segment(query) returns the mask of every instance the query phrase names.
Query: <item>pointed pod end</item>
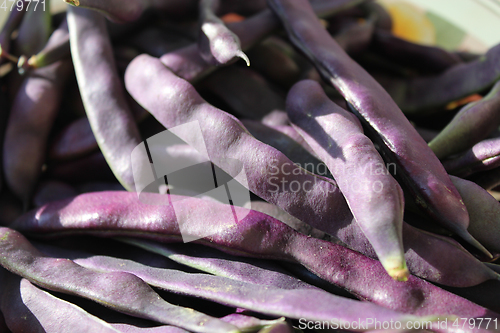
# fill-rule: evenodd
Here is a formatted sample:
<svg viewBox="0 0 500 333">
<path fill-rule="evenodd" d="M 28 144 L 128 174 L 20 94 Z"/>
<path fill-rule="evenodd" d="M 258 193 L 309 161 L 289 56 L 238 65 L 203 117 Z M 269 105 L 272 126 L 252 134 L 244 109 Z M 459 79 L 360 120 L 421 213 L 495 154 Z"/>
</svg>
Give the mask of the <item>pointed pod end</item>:
<svg viewBox="0 0 500 333">
<path fill-rule="evenodd" d="M 243 51 L 239 50 L 236 54 L 236 56 L 244 60 L 245 61 L 247 66 L 249 67 L 250 65 L 250 61 L 248 57 Z"/>
<path fill-rule="evenodd" d="M 457 232 L 457 235 L 465 241 L 486 255 L 488 258 L 493 259 L 493 255 L 478 241 L 466 230 L 462 230 L 464 231 Z"/>
<path fill-rule="evenodd" d="M 75 6 L 79 6 L 80 4 L 79 0 L 64 0 L 65 3 Z"/>
</svg>

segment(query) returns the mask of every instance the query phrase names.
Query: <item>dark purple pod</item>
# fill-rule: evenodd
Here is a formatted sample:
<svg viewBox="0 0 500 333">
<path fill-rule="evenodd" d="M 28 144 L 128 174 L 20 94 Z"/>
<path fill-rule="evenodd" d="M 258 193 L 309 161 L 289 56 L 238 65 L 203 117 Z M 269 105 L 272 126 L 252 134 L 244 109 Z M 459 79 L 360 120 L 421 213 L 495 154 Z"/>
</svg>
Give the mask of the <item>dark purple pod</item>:
<svg viewBox="0 0 500 333">
<path fill-rule="evenodd" d="M 353 112 L 357 114 L 367 127 L 367 135 L 373 138 L 380 147 L 385 158 L 398 166 L 397 176 L 406 186 L 419 205 L 423 209 L 437 221 L 482 251 L 487 252 L 482 245 L 475 240 L 467 233 L 468 217 L 466 208 L 443 167 L 435 155 L 420 136 L 389 95 L 368 73 L 345 53 L 323 27 L 312 9 L 308 1 L 300 0 L 290 2 L 279 0 L 270 0 L 269 4 L 282 21 L 292 42 L 312 61 L 325 79 L 329 82 L 343 95 Z"/>
<path fill-rule="evenodd" d="M 276 92 L 261 75 L 250 69 L 241 67 L 231 66 L 232 67 L 223 68 L 210 75 L 200 83 L 202 89 L 205 89 L 217 96 L 229 106 L 239 118 L 260 119 L 272 111 L 285 109 L 285 98 Z"/>
<path fill-rule="evenodd" d="M 500 185 L 500 167 L 499 167 L 486 171 L 480 172 L 470 176 L 469 179 L 483 188 L 487 190 L 492 190 L 496 187 Z"/>
<path fill-rule="evenodd" d="M 196 43 L 184 48 L 163 55 L 160 59 L 164 65 L 171 69 L 175 74 L 191 82 L 207 74 L 215 68 L 204 60 L 199 53 Z M 269 8 L 243 21 L 230 24 L 228 24 L 228 28 L 236 34 L 240 40 L 242 50 L 245 51 L 270 34 L 279 27 L 279 22 Z M 327 16 L 356 5 L 364 0 L 330 0 L 326 1 L 317 0 L 312 3 L 315 12 L 320 16 Z"/>
<path fill-rule="evenodd" d="M 378 17 L 376 12 L 372 10 L 371 11 L 365 10 L 368 11 L 366 18 L 354 18 L 348 21 L 333 37 L 341 48 L 346 52 L 350 54 L 358 54 L 368 48 L 372 41 L 372 37 L 375 31 L 375 26 Z"/>
<path fill-rule="evenodd" d="M 45 160 L 48 137 L 60 105 L 66 80 L 69 76 L 71 69 L 70 61 L 63 61 L 34 71 L 27 77 L 20 88 L 12 107 L 5 136 L 3 156 L 3 164 L 7 183 L 13 192 L 26 204 L 30 201 L 32 194 L 42 170 L 42 166 Z"/>
<path fill-rule="evenodd" d="M 488 249 L 495 254 L 500 254 L 500 225 L 500 203 L 485 190 L 481 187 L 470 181 L 452 176 L 451 178 L 461 195 L 468 210 L 470 218 L 469 232 Z"/>
<path fill-rule="evenodd" d="M 176 131 L 176 135 L 199 151 L 207 150 L 209 159 L 216 165 L 229 174 L 251 191 L 267 201 L 275 204 L 304 222 L 323 230 L 333 225 L 341 225 L 351 222 L 352 216 L 341 194 L 333 180 L 311 174 L 291 161 L 281 152 L 257 140 L 251 136 L 238 119 L 210 105 L 201 98 L 192 85 L 173 74 L 159 60 L 146 55 L 141 55 L 130 64 L 125 75 L 125 80 L 128 91 L 141 105 L 155 116 L 167 129 L 191 122 L 197 122 L 201 129 L 205 146 L 200 146 L 201 142 L 195 142 L 190 138 L 193 133 L 189 130 Z M 246 173 L 242 173 L 227 163 L 227 157 L 241 162 Z M 170 87 L 161 91 L 156 93 L 156 87 Z"/>
<path fill-rule="evenodd" d="M 482 99 L 467 105 L 459 111 L 448 125 L 428 145 L 434 152 L 438 158 L 442 159 L 451 155 L 459 153 L 470 148 L 478 142 L 484 139 L 500 125 L 500 114 L 497 109 L 500 109 L 500 80 L 487 95 Z"/>
<path fill-rule="evenodd" d="M 199 3 L 199 26 L 200 28 L 198 40 L 198 48 L 201 56 L 208 64 L 217 65 L 225 64 L 237 57 L 243 59 L 249 67 L 250 64 L 247 55 L 242 51 L 240 41 L 237 35 L 228 28 L 221 19 L 217 17 L 216 13 L 219 9 L 220 5 L 220 0 L 201 0 Z"/>
<path fill-rule="evenodd" d="M 444 108 L 449 103 L 464 98 L 473 94 L 482 92 L 494 85 L 500 78 L 500 44 L 489 49 L 487 53 L 476 60 L 454 66 L 439 75 L 431 76 L 418 77 L 406 80 L 395 80 L 389 85 L 385 87 L 401 108 L 407 115 L 427 113 Z"/>
<path fill-rule="evenodd" d="M 398 280 L 406 280 L 409 274 L 404 257 L 402 234 L 402 228 L 404 204 L 403 191 L 387 169 L 383 160 L 368 137 L 365 136 L 358 120 L 350 113 L 330 101 L 317 81 L 308 80 L 297 83 L 290 91 L 287 98 L 287 112 L 294 127 L 328 167 L 345 198 L 351 210 L 356 221 L 374 248 L 380 261 L 391 277 Z"/>
<path fill-rule="evenodd" d="M 481 141 L 476 144 L 471 148 L 462 154 L 443 161 L 443 165 L 449 173 L 461 177 L 466 177 L 472 174 L 489 170 L 494 169 L 500 166 L 500 138 L 494 138 Z"/>
<path fill-rule="evenodd" d="M 245 216 L 233 222 L 220 218 L 224 210 L 231 207 L 200 199 L 170 196 L 176 204 L 175 210 L 168 203 L 169 199 L 163 195 L 147 193 L 149 203 L 159 203 L 155 205 L 142 203 L 135 193 L 121 192 L 93 193 L 81 195 L 72 199 L 50 204 L 26 214 L 13 223 L 12 227 L 32 236 L 41 237 L 66 237 L 72 234 L 84 234 L 105 237 L 127 237 L 144 238 L 165 242 L 180 242 L 182 237 L 205 237 L 196 242 L 236 255 L 280 260 L 299 263 L 321 278 L 349 291 L 360 298 L 397 311 L 419 315 L 453 315 L 467 317 L 487 317 L 498 318 L 499 315 L 443 290 L 414 276 L 410 276 L 407 282 L 398 282 L 389 277 L 379 262 L 340 245 L 310 237 L 296 232 L 284 224 L 264 214 L 238 207 L 233 207 L 238 216 Z M 180 231 L 180 225 L 189 227 L 183 235 Z M 440 254 L 443 260 L 450 259 Z"/>
<path fill-rule="evenodd" d="M 165 301 L 141 279 L 132 274 L 121 272 L 110 272 L 106 273 L 94 271 L 83 267 L 68 259 L 46 257 L 30 244 L 27 239 L 19 233 L 11 229 L 5 228 L 0 228 L 0 251 L 1 255 L 0 264 L 13 273 L 22 276 L 31 282 L 47 289 L 86 298 L 120 312 L 133 316 L 151 320 L 161 323 L 173 325 L 200 333 L 239 332 L 236 327 L 194 310 L 172 305 Z M 122 292 L 127 289 L 127 293 Z"/>
<path fill-rule="evenodd" d="M 293 57 L 294 51 L 292 47 L 276 37 L 269 37 L 261 43 L 252 48 L 247 52 L 252 65 L 251 67 L 262 74 L 271 81 L 278 84 L 283 87 L 288 88 L 298 80 L 300 73 L 300 69 Z"/>
<path fill-rule="evenodd" d="M 27 280 L 6 272 L 2 286 L 6 287 L 3 293 L 1 291 L 0 306 L 5 313 L 7 325 L 12 332 L 30 332 L 34 333 L 57 332 L 91 332 L 114 333 L 120 332 L 104 321 L 88 313 L 79 307 L 56 297 L 47 292 L 40 289 Z"/>
<path fill-rule="evenodd" d="M 126 189 L 131 191 L 136 190 L 132 171 L 131 153 L 142 142 L 137 126 L 127 102 L 124 90 L 116 69 L 110 40 L 106 28 L 104 16 L 94 11 L 68 6 L 68 23 L 70 35 L 72 57 L 80 92 L 92 130 L 102 152 L 114 174 Z"/>
<path fill-rule="evenodd" d="M 452 67 L 462 63 L 461 59 L 456 55 L 441 48 L 413 43 L 409 41 L 399 38 L 394 35 L 389 31 L 379 29 L 375 32 L 372 46 L 373 50 L 388 60 L 407 67 L 414 68 L 426 73 L 437 73 L 442 72 Z"/>
<path fill-rule="evenodd" d="M 98 149 L 98 145 L 87 117 L 81 117 L 71 123 L 63 129 L 53 141 L 49 150 L 49 158 L 58 161 L 70 160 L 82 157 L 97 150 Z"/>
<path fill-rule="evenodd" d="M 33 203 L 35 207 L 40 207 L 48 203 L 53 201 L 57 201 L 72 197 L 73 197 L 79 193 L 71 186 L 65 183 L 57 181 L 44 181 L 39 184 L 37 189 L 33 198 Z"/>
</svg>

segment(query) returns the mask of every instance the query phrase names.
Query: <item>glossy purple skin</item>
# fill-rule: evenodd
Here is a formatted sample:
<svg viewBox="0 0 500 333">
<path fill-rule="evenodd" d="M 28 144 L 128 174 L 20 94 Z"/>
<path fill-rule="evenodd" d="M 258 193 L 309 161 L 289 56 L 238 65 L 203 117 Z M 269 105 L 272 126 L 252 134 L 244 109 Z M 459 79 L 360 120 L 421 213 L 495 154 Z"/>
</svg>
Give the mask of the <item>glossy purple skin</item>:
<svg viewBox="0 0 500 333">
<path fill-rule="evenodd" d="M 5 135 L 3 154 L 3 165 L 7 183 L 12 191 L 22 200 L 27 203 L 31 197 L 45 160 L 45 154 L 48 138 L 62 99 L 64 87 L 71 70 L 70 61 L 62 61 L 47 67 L 35 70 L 25 79 L 18 92 L 12 106 Z"/>
<path fill-rule="evenodd" d="M 122 185 L 128 190 L 133 191 L 135 187 L 132 169 L 131 153 L 142 141 L 132 113 L 127 103 L 125 92 L 115 65 L 110 39 L 108 35 L 104 16 L 94 11 L 69 6 L 67 17 L 70 35 L 72 57 L 80 92 L 91 127 L 98 144 L 113 172 Z M 87 70 L 92 67 L 92 71 Z"/>
<path fill-rule="evenodd" d="M 8 327 L 13 332 L 84 332 L 117 333 L 121 331 L 112 328 L 109 324 L 98 318 L 86 312 L 77 306 L 55 297 L 49 293 L 40 289 L 27 280 L 19 277 L 12 274 L 6 273 L 2 282 L 3 290 L 0 297 L 0 307 L 4 311 Z M 53 320 L 56 318 L 64 318 L 64 320 Z"/>
<path fill-rule="evenodd" d="M 472 317 L 497 317 L 500 316 L 411 275 L 407 282 L 397 282 L 388 276 L 379 262 L 339 245 L 309 237 L 296 232 L 284 224 L 264 214 L 236 207 L 236 212 L 248 213 L 244 219 L 222 233 L 206 237 L 198 242 L 232 254 L 297 262 L 321 278 L 347 290 L 360 298 L 397 311 L 419 315 L 454 315 Z M 215 231 L 221 223 L 226 223 L 218 218 L 217 204 L 192 198 L 181 201 L 182 205 L 176 206 L 175 214 L 169 205 L 147 205 L 140 202 L 136 194 L 124 192 L 101 192 L 92 194 L 85 194 L 69 200 L 52 203 L 22 216 L 13 223 L 12 227 L 31 235 L 39 237 L 49 237 L 66 236 L 70 234 L 90 234 L 102 237 L 131 236 L 166 242 L 180 242 L 181 236 L 177 221 L 191 224 L 190 234 L 194 235 L 205 233 L 208 220 Z M 150 196 L 151 202 L 169 199 L 156 194 L 145 194 Z"/>
<path fill-rule="evenodd" d="M 207 150 L 209 159 L 233 177 L 237 175 L 231 166 L 225 165 L 223 158 L 232 158 L 242 162 L 248 181 L 249 190 L 271 203 L 275 204 L 304 222 L 323 230 L 331 225 L 339 225 L 351 223 L 352 216 L 342 196 L 331 179 L 312 175 L 293 163 L 281 152 L 262 143 L 249 134 L 238 119 L 210 105 L 201 98 L 192 85 L 176 76 L 165 67 L 158 59 L 143 54 L 130 63 L 125 75 L 125 80 L 128 91 L 142 106 L 150 112 L 167 128 L 195 121 L 199 123 Z M 186 140 L 189 133 L 176 133 L 181 139 Z M 192 146 L 200 151 L 205 147 Z"/>
<path fill-rule="evenodd" d="M 416 114 L 434 110 L 442 109 L 447 104 L 451 102 L 485 90 L 494 85 L 500 78 L 500 44 L 489 49 L 487 53 L 476 60 L 470 62 L 457 65 L 440 74 L 435 76 L 419 77 L 407 80 L 397 80 L 387 87 L 388 91 L 397 103 L 406 114 Z"/>
<path fill-rule="evenodd" d="M 437 158 L 388 94 L 368 73 L 348 56 L 322 26 L 307 0 L 299 0 L 291 2 L 282 0 L 270 0 L 269 4 L 282 21 L 292 42 L 312 61 L 321 73 L 344 97 L 350 104 L 357 115 L 364 120 L 370 131 L 378 140 L 386 158 L 396 163 L 399 168 L 398 175 L 416 198 L 416 202 L 439 222 L 479 248 L 482 247 L 467 233 L 468 217 L 466 208 L 443 167 Z"/>
<path fill-rule="evenodd" d="M 389 32 L 379 29 L 374 33 L 373 44 L 374 50 L 378 53 L 382 55 L 387 59 L 406 66 L 415 67 L 426 72 L 433 72 L 435 73 L 444 71 L 458 64 L 462 63 L 461 59 L 455 54 L 438 47 L 429 46 L 413 43 L 399 38 Z"/>
<path fill-rule="evenodd" d="M 150 285 L 168 291 L 205 299 L 237 308 L 242 308 L 252 311 L 273 316 L 282 316 L 295 319 L 305 318 L 309 320 L 328 320 L 335 319 L 351 322 L 359 319 L 376 318 L 380 320 L 399 320 L 403 322 L 407 320 L 419 320 L 414 317 L 395 312 L 371 303 L 356 301 L 331 294 L 319 289 L 311 288 L 282 289 L 269 286 L 263 287 L 259 285 L 237 281 L 228 278 L 199 273 L 185 273 L 180 271 L 150 267 L 127 260 L 104 256 L 95 256 L 87 258 L 74 260 L 77 264 L 89 269 L 101 272 L 125 272 L 135 275 Z"/>
<path fill-rule="evenodd" d="M 442 159 L 451 155 L 459 153 L 472 147 L 478 142 L 484 139 L 500 125 L 500 112 L 497 111 L 500 109 L 500 80 L 485 97 L 478 101 L 468 104 L 457 113 L 450 123 L 429 143 L 429 146 L 434 152 L 438 158 Z"/>
<path fill-rule="evenodd" d="M 69 160 L 85 156 L 92 152 L 96 151 L 98 149 L 98 145 L 87 117 L 81 117 L 71 123 L 62 130 L 51 145 L 49 153 L 50 159 L 60 161 Z"/>
<path fill-rule="evenodd" d="M 198 47 L 201 57 L 208 63 L 215 65 L 220 65 L 225 64 L 237 57 L 242 59 L 249 65 L 248 58 L 241 49 L 241 44 L 238 36 L 227 27 L 221 19 L 217 17 L 216 13 L 220 6 L 220 0 L 199 0 L 199 21 L 198 23 L 200 28 L 198 40 Z"/>
<path fill-rule="evenodd" d="M 472 174 L 497 168 L 500 166 L 500 138 L 495 138 L 484 140 L 479 142 L 459 156 L 443 161 L 443 165 L 449 173 L 461 177 L 466 177 Z"/>
<path fill-rule="evenodd" d="M 126 74 L 126 83 L 130 92 L 143 106 L 154 114 L 167 128 L 191 121 L 197 120 L 200 124 L 210 159 L 216 163 L 219 158 L 224 155 L 227 148 L 223 143 L 231 143 L 231 153 L 236 152 L 238 146 L 239 153 L 231 156 L 244 163 L 249 183 L 249 189 L 269 202 L 273 203 L 305 223 L 339 238 L 353 249 L 366 253 L 374 253 L 366 239 L 353 222 L 353 218 L 342 194 L 338 191 L 326 195 L 322 186 L 331 185 L 327 179 L 323 177 L 314 180 L 313 176 L 296 166 L 281 153 L 249 136 L 242 127 L 241 123 L 231 116 L 205 103 L 188 83 L 176 77 L 156 60 L 146 55 L 142 55 L 134 60 L 129 67 Z M 426 274 L 445 284 L 473 285 L 484 281 L 484 275 L 476 275 L 472 272 L 465 277 L 461 276 L 448 282 L 450 275 L 438 270 L 427 263 L 434 261 L 435 253 L 428 253 L 429 258 L 414 264 L 418 271 L 432 271 Z M 287 190 L 276 192 L 273 184 L 280 184 L 280 181 L 270 183 L 270 171 L 274 172 L 274 166 L 269 170 L 269 164 L 275 158 L 278 166 L 283 165 L 294 169 L 284 169 L 289 175 L 281 174 L 276 176 L 290 184 L 294 182 L 304 184 L 308 181 L 315 181 L 314 187 L 304 189 L 291 193 Z M 155 92 L 153 87 L 170 87 L 163 90 L 162 98 Z M 182 105 L 184 110 L 172 107 L 174 105 Z M 224 125 L 223 130 L 217 128 Z M 293 172 L 299 175 L 294 176 Z"/>
<path fill-rule="evenodd" d="M 452 176 L 451 178 L 460 193 L 469 212 L 470 217 L 469 232 L 484 245 L 488 249 L 493 253 L 500 254 L 500 225 L 500 203 L 483 188 L 470 181 Z"/>
<path fill-rule="evenodd" d="M 293 86 L 288 95 L 286 108 L 290 119 L 295 128 L 326 165 L 332 174 L 345 198 L 353 214 L 356 221 L 374 248 L 378 257 L 391 276 L 399 280 L 405 280 L 409 273 L 406 267 L 404 256 L 402 236 L 402 229 L 404 205 L 404 198 L 402 189 L 386 168 L 385 163 L 369 138 L 364 135 L 363 130 L 354 115 L 346 111 L 331 101 L 324 92 L 322 87 L 315 81 L 307 80 L 299 82 Z"/>
<path fill-rule="evenodd" d="M 0 264 L 13 273 L 19 275 L 44 288 L 86 298 L 123 313 L 142 318 L 173 325 L 197 332 L 239 332 L 234 326 L 193 310 L 184 308 L 167 303 L 152 289 L 139 278 L 131 274 L 120 272 L 105 273 L 92 271 L 81 266 L 68 259 L 52 258 L 45 256 L 32 246 L 26 238 L 16 231 L 6 228 L 0 228 L 0 251 L 1 255 Z M 127 289 L 127 293 L 122 292 Z"/>
</svg>

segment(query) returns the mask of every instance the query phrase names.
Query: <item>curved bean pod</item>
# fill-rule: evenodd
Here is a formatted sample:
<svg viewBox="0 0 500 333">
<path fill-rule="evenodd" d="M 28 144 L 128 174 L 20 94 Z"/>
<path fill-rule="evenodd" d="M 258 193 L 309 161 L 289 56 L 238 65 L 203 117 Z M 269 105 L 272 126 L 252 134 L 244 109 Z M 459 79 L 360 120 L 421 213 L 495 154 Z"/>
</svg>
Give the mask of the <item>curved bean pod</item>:
<svg viewBox="0 0 500 333">
<path fill-rule="evenodd" d="M 7 183 L 13 192 L 27 205 L 32 195 L 42 169 L 45 158 L 45 153 L 49 134 L 59 108 L 63 94 L 63 89 L 71 70 L 70 61 L 62 61 L 47 67 L 38 69 L 30 74 L 24 81 L 16 97 L 11 111 L 5 136 L 3 159 L 4 170 Z"/>
<path fill-rule="evenodd" d="M 385 158 L 395 162 L 399 168 L 397 175 L 404 183 L 421 207 L 439 222 L 482 251 L 489 255 L 486 249 L 467 232 L 468 216 L 466 208 L 443 167 L 437 158 L 388 94 L 368 73 L 348 56 L 322 26 L 307 0 L 299 0 L 291 2 L 282 0 L 269 0 L 270 6 L 280 18 L 292 42 L 313 62 L 324 78 L 340 92 L 348 102 L 351 108 L 364 122 L 368 129 L 368 135 L 374 137 L 380 144 Z"/>
<path fill-rule="evenodd" d="M 89 269 L 101 272 L 121 272 L 133 274 L 152 286 L 172 292 L 201 298 L 238 308 L 242 308 L 274 316 L 283 316 L 295 319 L 304 318 L 313 321 L 330 320 L 337 317 L 338 323 L 342 321 L 350 322 L 372 318 L 388 321 L 392 320 L 404 322 L 413 321 L 418 322 L 419 318 L 414 316 L 406 315 L 366 302 L 362 302 L 334 295 L 315 288 L 282 289 L 269 286 L 265 287 L 244 282 L 236 281 L 229 278 L 200 273 L 185 273 L 181 271 L 158 268 L 147 266 L 128 260 L 102 256 L 95 256 L 87 258 L 73 260 L 77 264 Z"/>
<path fill-rule="evenodd" d="M 391 95 L 406 114 L 421 114 L 426 111 L 430 112 L 442 108 L 451 102 L 485 90 L 492 86 L 496 82 L 500 80 L 500 44 L 489 49 L 487 53 L 476 60 L 455 66 L 436 76 L 414 78 L 409 80 L 396 80 L 391 85 L 385 87 Z"/>
<path fill-rule="evenodd" d="M 396 62 L 405 66 L 415 67 L 426 72 L 442 72 L 458 64 L 462 63 L 462 60 L 455 54 L 438 47 L 429 46 L 418 44 L 396 37 L 388 31 L 379 29 L 375 32 L 372 45 L 375 51 L 383 56 L 388 60 Z"/>
<path fill-rule="evenodd" d="M 74 121 L 64 128 L 51 145 L 49 153 L 49 157 L 54 160 L 68 160 L 83 156 L 94 151 L 99 147 L 87 117 L 82 117 Z"/>
<path fill-rule="evenodd" d="M 492 89 L 484 98 L 479 101 L 468 104 L 457 113 L 450 123 L 429 143 L 429 147 L 433 150 L 437 157 L 441 159 L 468 149 L 478 142 L 484 139 L 500 125 L 500 112 L 497 111 L 500 109 L 500 81 L 498 81 Z"/>
<path fill-rule="evenodd" d="M 6 228 L 0 228 L 0 264 L 10 271 L 27 279 L 31 282 L 48 289 L 84 297 L 123 313 L 155 321 L 166 324 L 170 324 L 200 333 L 207 332 L 219 333 L 224 332 L 240 332 L 236 327 L 196 311 L 169 304 L 139 278 L 132 274 L 120 272 L 101 273 L 84 268 L 70 260 L 46 257 L 30 244 L 26 238 L 16 231 Z M 122 293 L 125 289 L 128 293 Z"/>
<path fill-rule="evenodd" d="M 121 332 L 102 320 L 88 313 L 81 308 L 75 305 L 54 296 L 47 292 L 40 289 L 27 280 L 11 274 L 4 278 L 2 285 L 6 287 L 2 295 L 0 306 L 5 314 L 7 324 L 10 330 L 14 332 L 81 332 L 85 331 L 90 332 L 115 333 Z M 65 318 L 60 321 L 55 321 L 54 318 Z M 23 317 L 23 321 L 18 319 Z"/>
<path fill-rule="evenodd" d="M 299 82 L 292 87 L 287 98 L 287 112 L 294 127 L 328 167 L 345 198 L 357 222 L 375 250 L 380 261 L 389 274 L 395 279 L 405 281 L 409 274 L 404 257 L 402 234 L 402 228 L 404 204 L 403 190 L 387 170 L 384 162 L 376 150 L 369 138 L 364 135 L 361 127 L 355 116 L 330 101 L 317 81 L 308 80 Z M 351 186 L 358 182 L 362 185 L 356 189 Z"/>
<path fill-rule="evenodd" d="M 140 135 L 131 111 L 127 103 L 124 90 L 116 69 L 111 46 L 105 23 L 105 18 L 98 13 L 90 10 L 77 8 L 69 6 L 68 11 L 68 23 L 70 35 L 72 58 L 81 95 L 89 121 L 98 144 L 113 172 L 122 185 L 129 191 L 135 190 L 135 186 L 132 171 L 131 153 L 141 142 Z M 92 67 L 92 71 L 87 70 Z"/>
<path fill-rule="evenodd" d="M 250 135 L 238 119 L 206 103 L 189 83 L 176 76 L 157 59 L 146 55 L 140 55 L 128 66 L 125 76 L 125 80 L 128 91 L 141 105 L 155 116 L 167 129 L 190 122 L 199 122 L 206 147 L 190 139 L 191 132 L 175 132 L 179 137 L 199 151 L 207 150 L 209 159 L 241 183 L 244 183 L 234 168 L 225 162 L 226 157 L 242 162 L 248 181 L 249 190 L 267 201 L 275 204 L 304 222 L 323 230 L 331 225 L 341 225 L 351 223 L 352 216 L 341 194 L 333 181 L 324 177 L 315 176 L 295 164 L 279 151 L 260 142 Z M 158 87 L 163 87 L 157 92 Z"/>
<path fill-rule="evenodd" d="M 82 233 L 103 237 L 129 237 L 144 238 L 165 242 L 180 242 L 182 238 L 178 223 L 189 224 L 191 236 L 206 235 L 208 220 L 213 234 L 195 242 L 219 249 L 231 254 L 296 262 L 301 264 L 321 278 L 347 290 L 360 298 L 397 311 L 419 315 L 455 315 L 463 317 L 500 317 L 498 315 L 413 276 L 405 283 L 395 281 L 387 275 L 380 262 L 364 256 L 340 245 L 309 237 L 299 233 L 282 223 L 266 215 L 234 206 L 238 216 L 247 216 L 236 222 L 231 228 L 227 228 L 226 221 L 220 219 L 221 210 L 228 207 L 212 202 L 188 197 L 181 201 L 173 196 L 177 203 L 175 213 L 170 205 L 150 205 L 142 203 L 134 193 L 120 192 L 85 194 L 72 199 L 53 203 L 23 215 L 12 224 L 12 228 L 37 237 L 56 237 Z M 166 197 L 158 194 L 146 193 L 150 197 L 148 202 L 169 202 Z M 216 232 L 222 228 L 223 232 Z"/>
<path fill-rule="evenodd" d="M 494 138 L 481 141 L 473 146 L 473 147 L 462 154 L 456 157 L 443 161 L 443 165 L 449 173 L 457 176 L 464 177 L 468 176 L 472 174 L 497 168 L 500 166 L 500 138 Z"/>
<path fill-rule="evenodd" d="M 244 60 L 249 67 L 250 63 L 248 57 L 241 49 L 241 44 L 238 36 L 228 29 L 224 23 L 216 14 L 220 6 L 220 0 L 201 0 L 199 3 L 199 23 L 200 29 L 198 41 L 198 46 L 201 57 L 209 64 L 216 65 L 226 64 L 234 58 L 238 57 Z"/>
<path fill-rule="evenodd" d="M 53 43 L 47 44 L 41 51 L 34 55 L 29 58 L 26 63 L 18 63 L 19 70 L 34 69 L 47 66 L 55 62 L 70 56 L 69 33 L 66 18 L 55 31 L 51 34 L 51 39 L 53 39 Z"/>
<path fill-rule="evenodd" d="M 177 75 L 191 82 L 207 74 L 215 68 L 203 59 L 199 53 L 197 45 L 193 45 L 168 53 L 160 57 L 163 64 L 168 67 Z M 243 21 L 232 24 L 228 24 L 228 28 L 233 31 L 240 40 L 241 44 L 241 49 L 245 51 L 279 27 L 279 22 L 270 9 L 267 9 Z M 317 0 L 312 3 L 315 12 L 320 16 L 327 16 L 356 5 L 365 0 L 331 0 L 325 1 Z"/>
</svg>

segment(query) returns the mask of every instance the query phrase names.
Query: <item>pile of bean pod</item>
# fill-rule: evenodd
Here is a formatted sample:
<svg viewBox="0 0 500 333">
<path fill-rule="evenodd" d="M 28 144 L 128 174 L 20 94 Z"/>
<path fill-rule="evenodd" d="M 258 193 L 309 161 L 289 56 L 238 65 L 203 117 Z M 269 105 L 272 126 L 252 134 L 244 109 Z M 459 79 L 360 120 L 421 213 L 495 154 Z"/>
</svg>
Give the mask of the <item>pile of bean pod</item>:
<svg viewBox="0 0 500 333">
<path fill-rule="evenodd" d="M 368 0 L 67 0 L 67 11 L 54 14 L 30 1 L 18 0 L 0 33 L 0 133 L 2 149 L 0 207 L 0 332 L 198 332 L 202 333 L 247 332 L 275 333 L 335 331 L 441 332 L 492 332 L 500 330 L 500 120 L 500 44 L 484 54 L 455 52 L 411 42 L 392 34 L 392 17 L 379 3 Z M 211 166 L 210 177 L 224 174 L 226 190 L 236 184 L 252 195 L 246 205 L 218 201 L 166 182 L 158 165 L 200 165 Z M 166 147 L 147 139 L 174 132 L 180 144 Z M 205 175 L 189 169 L 191 178 Z M 199 133 L 186 125 L 196 123 Z"/>
</svg>

